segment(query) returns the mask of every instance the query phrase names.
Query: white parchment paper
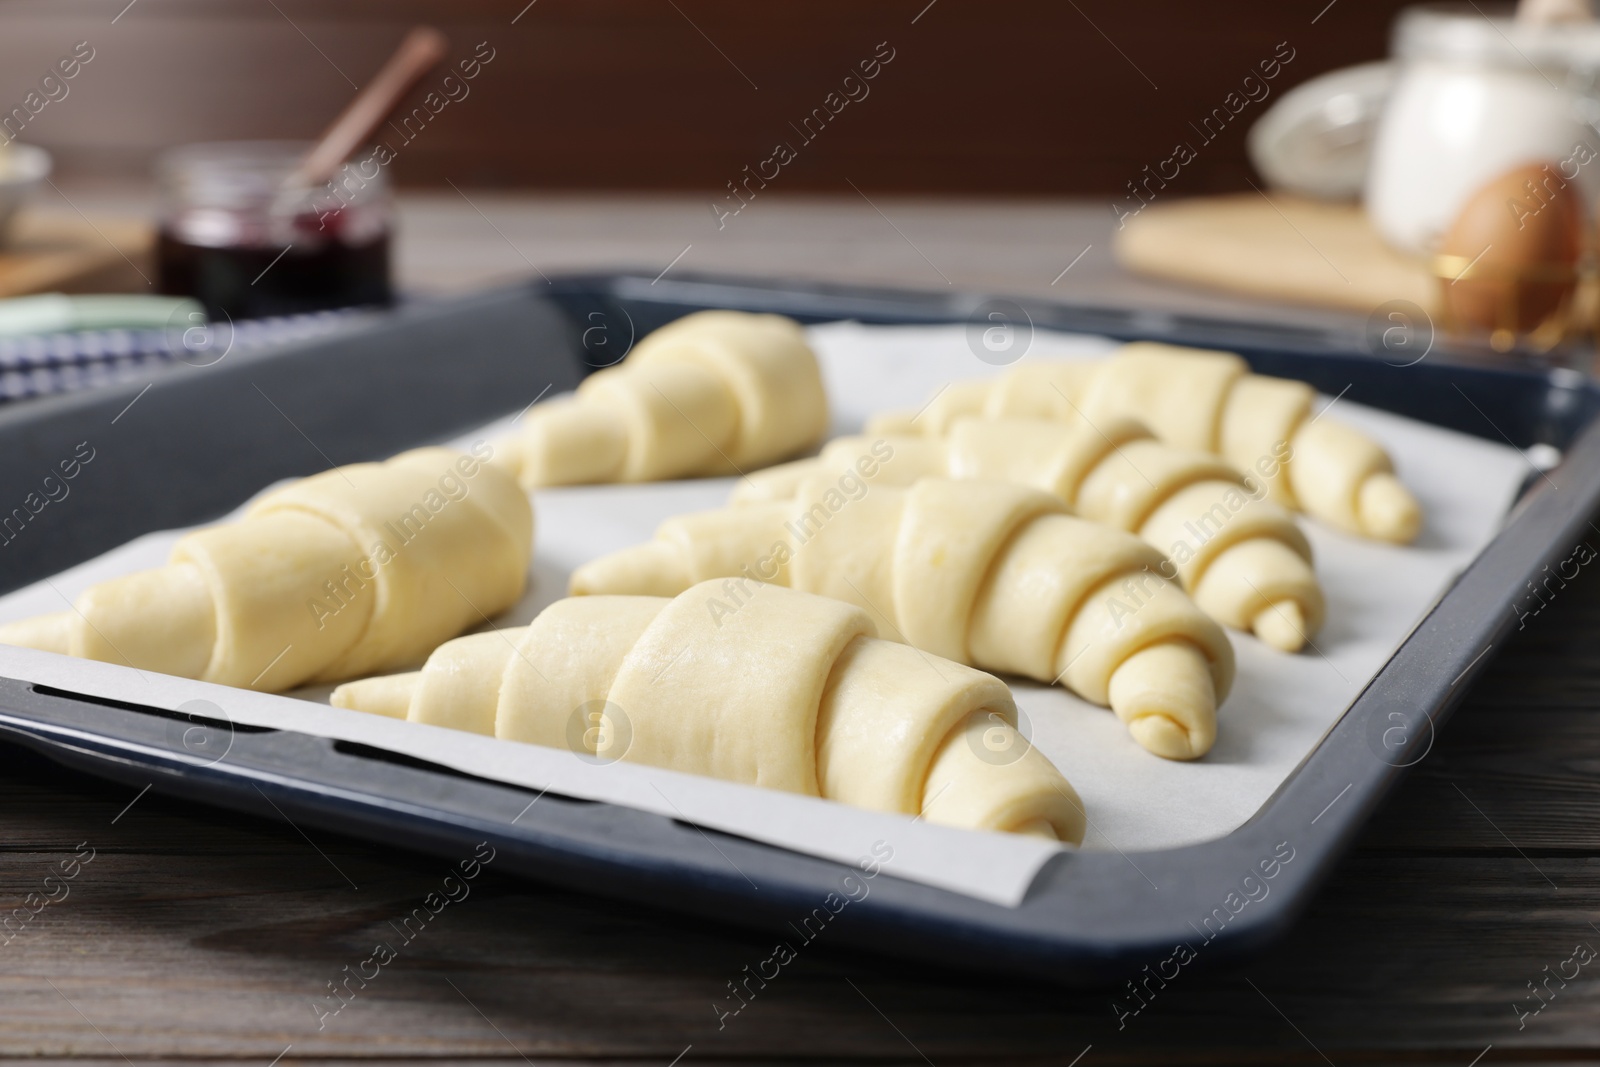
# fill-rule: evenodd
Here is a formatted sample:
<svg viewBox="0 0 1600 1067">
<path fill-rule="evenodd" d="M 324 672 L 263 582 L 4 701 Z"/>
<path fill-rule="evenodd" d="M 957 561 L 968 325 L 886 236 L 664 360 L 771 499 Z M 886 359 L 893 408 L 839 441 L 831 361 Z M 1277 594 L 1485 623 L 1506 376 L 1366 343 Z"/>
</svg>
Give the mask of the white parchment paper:
<svg viewBox="0 0 1600 1067">
<path fill-rule="evenodd" d="M 1356 539 L 1305 521 L 1329 604 L 1328 623 L 1305 653 L 1288 657 L 1232 631 L 1240 671 L 1232 694 L 1221 710 L 1219 740 L 1208 757 L 1193 763 L 1166 762 L 1139 749 L 1112 714 L 1058 689 L 1009 678 L 1034 743 L 1057 764 L 1083 797 L 1091 822 L 1084 848 L 1136 851 L 1198 843 L 1224 836 L 1249 818 L 1313 748 L 1461 570 L 1491 539 L 1529 468 L 1521 452 L 1339 400 L 1336 415 L 1383 441 L 1428 514 L 1417 544 L 1401 548 Z M 625 804 L 848 864 L 868 856 L 878 840 L 894 846 L 891 874 L 1006 905 L 1015 905 L 1055 846 L 1008 835 L 964 832 L 807 798 L 624 763 L 594 766 L 573 754 L 329 708 L 324 688 L 278 697 L 0 646 L 0 673 L 60 688 L 173 708 L 193 699 L 209 700 L 235 721 L 367 743 L 526 787 Z M 835 432 L 857 431 L 870 414 L 889 408 L 917 408 L 945 384 L 1004 371 L 979 359 L 962 327 L 871 327 L 841 322 L 809 330 L 827 378 Z M 723 505 L 734 479 L 544 490 L 536 495 L 536 552 L 529 592 L 496 625 L 520 625 L 563 594 L 569 572 L 592 557 L 648 539 L 659 522 L 675 514 Z M 61 574 L 0 599 L 0 622 L 61 609 L 96 581 L 162 563 L 181 530 L 146 536 Z M 1113 347 L 1105 339 L 1037 332 L 1024 358 L 1090 358 Z M 457 445 L 498 437 L 510 425 L 502 421 L 460 438 Z"/>
</svg>

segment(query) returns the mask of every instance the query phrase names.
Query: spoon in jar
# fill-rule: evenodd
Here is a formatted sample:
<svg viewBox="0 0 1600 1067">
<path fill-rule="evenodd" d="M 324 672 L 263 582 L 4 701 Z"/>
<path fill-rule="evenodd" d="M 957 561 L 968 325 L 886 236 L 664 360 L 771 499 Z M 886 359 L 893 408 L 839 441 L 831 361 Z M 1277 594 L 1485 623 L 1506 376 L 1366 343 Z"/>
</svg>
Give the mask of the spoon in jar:
<svg viewBox="0 0 1600 1067">
<path fill-rule="evenodd" d="M 445 57 L 449 42 L 439 30 L 428 26 L 417 26 L 408 33 L 394 53 L 364 89 L 360 90 L 283 183 L 279 198 L 299 196 L 309 189 L 332 180 L 346 160 L 365 143 L 419 81 Z"/>
</svg>

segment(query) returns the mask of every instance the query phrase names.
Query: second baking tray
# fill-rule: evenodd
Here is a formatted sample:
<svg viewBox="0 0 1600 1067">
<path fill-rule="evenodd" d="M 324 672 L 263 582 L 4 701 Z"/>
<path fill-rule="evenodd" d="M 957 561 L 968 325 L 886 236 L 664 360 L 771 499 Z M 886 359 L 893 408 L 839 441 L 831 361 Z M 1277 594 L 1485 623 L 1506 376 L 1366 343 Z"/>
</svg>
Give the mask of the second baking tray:
<svg viewBox="0 0 1600 1067">
<path fill-rule="evenodd" d="M 1533 470 L 1514 516 L 1299 767 L 1249 822 L 1215 842 L 1145 853 L 1063 852 L 1042 869 L 1019 907 L 1005 907 L 886 875 L 829 926 L 828 941 L 966 967 L 1027 971 L 1062 982 L 1095 983 L 1174 959 L 1178 944 L 1209 962 L 1238 958 L 1286 929 L 1387 789 L 1428 751 L 1437 730 L 1516 618 L 1512 609 L 1530 577 L 1584 540 L 1600 497 L 1600 435 L 1592 425 L 1600 396 L 1576 374 L 1475 369 L 1437 360 L 1394 367 L 1330 335 L 1019 301 L 1003 305 L 1019 325 L 1225 348 L 1243 353 L 1259 371 L 1307 380 L 1325 392 L 1520 447 L 1544 443 L 1565 453 L 1552 477 Z M 669 320 L 708 306 L 777 311 L 814 323 L 848 318 L 881 324 L 985 321 L 995 306 L 981 294 L 928 295 L 698 277 L 670 282 L 626 274 L 560 278 L 551 284 L 402 309 L 378 323 L 296 348 L 172 372 L 144 385 L 0 410 L 0 499 L 21 498 L 51 461 L 87 439 L 96 447 L 96 478 L 73 509 L 45 507 L 7 550 L 6 589 L 49 575 L 141 534 L 216 517 L 275 479 L 380 456 L 479 424 L 546 390 L 568 389 L 588 370 L 617 361 L 635 338 Z M 0 734 L 92 773 L 241 810 L 272 813 L 405 848 L 462 856 L 487 839 L 499 851 L 498 865 L 530 877 L 781 932 L 822 903 L 851 868 L 629 808 L 551 796 L 530 808 L 531 792 L 372 749 L 286 731 L 250 729 L 0 678 Z M 225 739 L 227 758 L 210 758 Z"/>
</svg>

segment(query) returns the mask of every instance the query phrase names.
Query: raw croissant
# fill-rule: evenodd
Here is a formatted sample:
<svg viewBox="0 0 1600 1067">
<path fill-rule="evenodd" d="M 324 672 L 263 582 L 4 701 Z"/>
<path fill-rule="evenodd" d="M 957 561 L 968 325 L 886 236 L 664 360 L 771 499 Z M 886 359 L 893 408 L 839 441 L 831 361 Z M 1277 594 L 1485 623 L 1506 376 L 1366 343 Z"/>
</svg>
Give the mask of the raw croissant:
<svg viewBox="0 0 1600 1067">
<path fill-rule="evenodd" d="M 706 610 L 728 615 L 760 580 L 846 601 L 869 613 L 881 633 L 946 659 L 1050 682 L 1061 681 L 1088 700 L 1112 707 L 1141 745 L 1159 755 L 1180 760 L 1204 755 L 1216 738 L 1216 706 L 1232 685 L 1233 651 L 1221 629 L 1157 571 L 1164 561 L 1158 552 L 1129 534 L 1062 514 L 1063 502 L 1040 491 L 1009 483 L 928 478 L 904 489 L 854 480 L 848 497 L 837 480 L 804 482 L 793 500 L 740 506 L 669 519 L 650 542 L 600 558 L 576 570 L 570 583 L 573 594 L 637 593 L 671 596 L 708 579 L 731 578 Z"/>
<path fill-rule="evenodd" d="M 1168 558 L 1157 565 L 1164 576 L 1179 579 L 1202 610 L 1227 626 L 1253 632 L 1272 647 L 1291 652 L 1300 649 L 1321 626 L 1326 603 L 1311 565 L 1311 548 L 1289 512 L 1266 499 L 1258 481 L 1253 492 L 1241 476 L 1216 457 L 1163 444 L 1138 422 L 1122 418 L 1091 424 L 1080 416 L 1073 421 L 958 419 L 947 437 L 840 438 L 828 443 L 819 459 L 797 461 L 756 474 L 734 489 L 736 502 L 791 497 L 804 479 L 849 468 L 875 447 L 894 456 L 879 466 L 878 480 L 902 485 L 929 476 L 1004 480 L 1034 487 L 1061 499 L 1076 515 L 1135 533 Z"/>
<path fill-rule="evenodd" d="M 1098 361 L 1044 361 L 1018 364 L 994 382 L 961 383 L 943 390 L 919 417 L 887 416 L 871 424 L 869 433 L 908 432 L 941 435 L 960 417 L 1088 418 L 1101 427 L 1122 415 L 1139 419 L 1166 443 L 1218 455 L 1239 471 L 1261 473 L 1273 502 L 1308 513 L 1345 531 L 1397 543 L 1413 541 L 1423 519 L 1417 501 L 1395 475 L 1392 461 L 1381 446 L 1356 429 L 1311 412 L 1316 392 L 1303 382 L 1252 374 L 1243 359 L 1230 353 L 1140 342 L 1123 345 L 1112 358 Z"/>
<path fill-rule="evenodd" d="M 740 473 L 776 462 L 816 444 L 828 426 L 827 404 L 817 362 L 798 324 L 783 316 L 710 310 L 687 316 L 646 336 L 622 364 L 593 373 L 574 394 L 534 406 L 518 434 L 504 443 L 504 462 L 515 471 L 525 489 L 568 484 L 649 481 L 694 476 Z"/>
<path fill-rule="evenodd" d="M 671 600 L 651 597 L 570 598 L 549 606 L 529 627 L 467 636 L 442 645 L 419 672 L 347 683 L 333 693 L 337 706 L 813 796 L 965 828 L 1027 833 L 1079 843 L 1086 823 L 1080 800 L 1054 766 L 1017 734 L 1015 705 L 1005 685 L 992 676 L 874 637 L 872 620 L 858 608 L 821 597 L 751 582 L 746 597 L 727 615 L 709 609 L 725 595 L 719 584 L 697 585 Z"/>
<path fill-rule="evenodd" d="M 277 692 L 306 683 L 357 677 L 419 661 L 440 643 L 516 602 L 524 586 L 531 550 L 533 519 L 527 496 L 505 473 L 478 457 L 427 447 L 387 460 L 335 468 L 273 490 L 254 503 L 239 521 L 188 533 L 175 545 L 168 565 L 99 583 L 80 594 L 72 610 L 0 627 L 2 642 L 234 686 Z"/>
</svg>

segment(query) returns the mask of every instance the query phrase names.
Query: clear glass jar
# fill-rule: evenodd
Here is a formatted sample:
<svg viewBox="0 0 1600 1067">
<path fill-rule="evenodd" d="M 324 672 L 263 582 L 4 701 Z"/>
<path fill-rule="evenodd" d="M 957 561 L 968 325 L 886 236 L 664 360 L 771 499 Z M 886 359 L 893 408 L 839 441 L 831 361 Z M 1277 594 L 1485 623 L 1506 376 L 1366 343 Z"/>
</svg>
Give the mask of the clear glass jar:
<svg viewBox="0 0 1600 1067">
<path fill-rule="evenodd" d="M 1594 75 L 1600 70 L 1600 24 L 1523 25 L 1514 21 L 1510 8 L 1464 4 L 1427 5 L 1405 9 L 1397 20 L 1391 50 L 1402 65 L 1397 83 L 1379 123 L 1364 194 L 1368 215 L 1387 242 L 1404 251 L 1430 256 L 1469 198 L 1489 181 L 1523 164 L 1544 163 L 1560 167 L 1564 179 L 1577 182 L 1590 203 L 1600 194 L 1600 136 L 1592 124 L 1600 114 Z"/>
<path fill-rule="evenodd" d="M 285 191 L 284 182 L 310 147 L 310 143 L 250 141 L 192 144 L 166 152 L 156 164 L 160 195 L 158 248 L 159 286 L 163 293 L 196 297 L 214 320 L 255 318 L 358 305 L 387 304 L 391 299 L 389 268 L 393 207 L 387 175 L 370 152 L 344 167 L 334 181 L 309 189 Z"/>
</svg>

